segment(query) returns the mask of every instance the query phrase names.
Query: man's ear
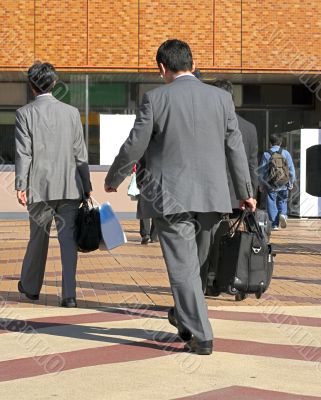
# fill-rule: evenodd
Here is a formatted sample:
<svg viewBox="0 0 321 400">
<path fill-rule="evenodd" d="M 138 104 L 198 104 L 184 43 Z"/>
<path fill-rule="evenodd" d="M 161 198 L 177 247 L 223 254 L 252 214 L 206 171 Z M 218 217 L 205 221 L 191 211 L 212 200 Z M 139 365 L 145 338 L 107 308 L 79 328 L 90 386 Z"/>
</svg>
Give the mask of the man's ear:
<svg viewBox="0 0 321 400">
<path fill-rule="evenodd" d="M 159 65 L 160 73 L 164 78 L 166 73 L 166 68 L 163 63 L 161 63 Z"/>
<path fill-rule="evenodd" d="M 193 59 L 192 66 L 192 70 L 191 71 L 192 73 L 195 72 L 196 68 L 196 65 Z"/>
</svg>

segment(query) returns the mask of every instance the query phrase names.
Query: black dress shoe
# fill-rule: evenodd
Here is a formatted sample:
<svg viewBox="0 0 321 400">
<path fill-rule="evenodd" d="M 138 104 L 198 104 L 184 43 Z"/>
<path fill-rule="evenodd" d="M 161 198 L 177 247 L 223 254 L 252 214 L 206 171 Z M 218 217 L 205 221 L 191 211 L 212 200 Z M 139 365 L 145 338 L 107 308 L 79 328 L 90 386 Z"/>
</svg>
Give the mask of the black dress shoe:
<svg viewBox="0 0 321 400">
<path fill-rule="evenodd" d="M 188 351 L 193 352 L 199 355 L 208 355 L 212 354 L 213 350 L 213 342 L 212 340 L 199 342 L 193 337 L 190 341 L 185 344 L 184 349 Z"/>
<path fill-rule="evenodd" d="M 141 242 L 142 245 L 147 245 L 149 243 L 150 239 L 150 237 L 148 236 L 143 236 Z"/>
<path fill-rule="evenodd" d="M 77 307 L 77 303 L 75 298 L 73 297 L 69 297 L 71 298 L 64 298 L 61 302 L 61 307 L 71 308 L 75 308 Z"/>
<path fill-rule="evenodd" d="M 18 288 L 19 292 L 25 295 L 28 299 L 33 300 L 39 300 L 39 294 L 37 295 L 30 294 L 25 291 L 22 285 L 21 281 L 19 281 L 18 284 Z"/>
<path fill-rule="evenodd" d="M 206 287 L 205 291 L 205 295 L 207 296 L 216 297 L 220 296 L 221 293 L 216 289 L 212 286 L 207 286 L 209 287 Z"/>
<path fill-rule="evenodd" d="M 174 314 L 174 308 L 170 308 L 170 309 L 168 312 L 168 320 L 170 324 L 178 329 L 178 335 L 183 341 L 187 341 L 191 340 L 192 335 L 190 331 L 187 329 L 179 330 L 178 327 L 177 321 Z"/>
</svg>

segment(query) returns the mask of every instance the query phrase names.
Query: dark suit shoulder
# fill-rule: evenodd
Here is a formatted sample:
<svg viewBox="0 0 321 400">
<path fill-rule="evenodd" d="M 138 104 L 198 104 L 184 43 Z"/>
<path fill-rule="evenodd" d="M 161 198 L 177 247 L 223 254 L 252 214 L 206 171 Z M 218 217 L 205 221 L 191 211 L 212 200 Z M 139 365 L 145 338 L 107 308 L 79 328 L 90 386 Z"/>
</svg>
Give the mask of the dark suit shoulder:
<svg viewBox="0 0 321 400">
<path fill-rule="evenodd" d="M 237 117 L 240 130 L 242 131 L 242 129 L 247 132 L 255 133 L 255 135 L 257 131 L 255 125 L 252 123 L 248 121 L 239 115 L 237 113 Z"/>
</svg>

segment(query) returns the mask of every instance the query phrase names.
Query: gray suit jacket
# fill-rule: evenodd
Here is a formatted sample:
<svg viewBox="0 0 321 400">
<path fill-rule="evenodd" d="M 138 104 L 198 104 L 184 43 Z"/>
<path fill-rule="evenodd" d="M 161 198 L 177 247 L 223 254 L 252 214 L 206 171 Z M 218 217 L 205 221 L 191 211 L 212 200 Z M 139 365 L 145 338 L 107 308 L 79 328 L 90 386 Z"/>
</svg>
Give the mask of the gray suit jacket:
<svg viewBox="0 0 321 400">
<path fill-rule="evenodd" d="M 254 125 L 243 118 L 241 116 L 237 115 L 238 124 L 240 129 L 245 150 L 248 162 L 251 180 L 253 192 L 253 196 L 256 197 L 258 185 L 258 176 L 257 172 L 258 166 L 258 146 L 257 131 L 255 125 Z M 239 208 L 239 201 L 237 200 L 232 180 L 229 173 L 229 186 L 231 198 L 232 208 Z"/>
<path fill-rule="evenodd" d="M 180 76 L 173 83 L 161 86 L 144 95 L 139 115 L 129 136 L 121 148 L 119 153 L 109 171 L 106 178 L 106 185 L 117 188 L 131 170 L 134 163 L 141 159 L 143 155 L 146 162 L 146 169 L 138 207 L 138 217 L 147 218 L 191 211 L 200 212 L 231 212 L 231 207 L 226 167 L 225 153 L 231 167 L 232 177 L 238 198 L 243 199 L 253 196 L 248 165 L 231 95 L 223 90 L 203 83 L 191 76 Z"/>
<path fill-rule="evenodd" d="M 15 135 L 16 149 L 16 160 L 15 165 L 16 175 L 15 190 L 27 190 L 28 204 L 44 201 L 68 199 L 77 199 L 81 197 L 83 192 L 91 192 L 91 187 L 87 151 L 84 141 L 83 130 L 78 110 L 57 100 L 52 95 L 38 97 L 32 102 L 17 110 Z"/>
</svg>

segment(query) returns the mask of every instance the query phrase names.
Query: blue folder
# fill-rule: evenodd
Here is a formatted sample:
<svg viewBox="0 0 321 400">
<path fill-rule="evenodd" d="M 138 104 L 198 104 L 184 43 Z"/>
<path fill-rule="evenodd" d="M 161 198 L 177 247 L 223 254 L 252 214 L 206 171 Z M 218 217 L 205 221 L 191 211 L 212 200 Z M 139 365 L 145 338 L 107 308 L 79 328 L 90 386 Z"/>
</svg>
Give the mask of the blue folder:
<svg viewBox="0 0 321 400">
<path fill-rule="evenodd" d="M 126 243 L 127 240 L 120 223 L 109 202 L 100 205 L 100 215 L 101 229 L 103 241 L 107 249 L 110 250 Z"/>
</svg>

